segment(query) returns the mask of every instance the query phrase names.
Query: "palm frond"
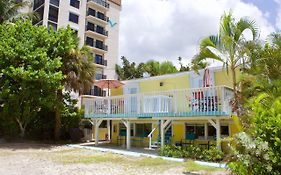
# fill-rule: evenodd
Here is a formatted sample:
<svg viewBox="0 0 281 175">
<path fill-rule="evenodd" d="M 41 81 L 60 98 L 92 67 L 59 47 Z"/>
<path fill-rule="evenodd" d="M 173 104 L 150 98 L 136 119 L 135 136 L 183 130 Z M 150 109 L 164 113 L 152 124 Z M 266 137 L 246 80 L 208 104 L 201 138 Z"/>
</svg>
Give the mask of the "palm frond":
<svg viewBox="0 0 281 175">
<path fill-rule="evenodd" d="M 234 38 L 237 43 L 240 39 L 243 33 L 246 29 L 248 29 L 252 32 L 253 40 L 256 40 L 258 38 L 259 34 L 259 30 L 254 20 L 250 20 L 247 18 L 241 18 L 237 23 L 235 29 L 235 33 Z"/>
</svg>

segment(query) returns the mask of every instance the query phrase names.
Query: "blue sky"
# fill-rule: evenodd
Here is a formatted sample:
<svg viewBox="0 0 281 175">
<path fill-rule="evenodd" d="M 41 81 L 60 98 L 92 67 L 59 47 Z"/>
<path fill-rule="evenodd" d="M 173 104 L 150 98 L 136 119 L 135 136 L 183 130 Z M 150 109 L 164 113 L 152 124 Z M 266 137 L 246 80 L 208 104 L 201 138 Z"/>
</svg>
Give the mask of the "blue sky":
<svg viewBox="0 0 281 175">
<path fill-rule="evenodd" d="M 273 25 L 275 25 L 276 21 L 276 18 L 278 14 L 278 5 L 277 1 L 271 0 L 242 0 L 247 3 L 251 3 L 257 6 L 262 12 L 266 14 L 267 12 L 268 14 L 267 18 L 269 22 Z"/>
<path fill-rule="evenodd" d="M 144 62 L 151 59 L 162 61 L 168 60 L 178 64 L 177 58 L 181 56 L 185 64 L 189 63 L 192 58 L 199 50 L 199 43 L 202 38 L 210 35 L 217 34 L 219 27 L 219 22 L 222 15 L 231 9 L 236 20 L 242 17 L 248 17 L 255 21 L 260 30 L 260 39 L 265 40 L 270 33 L 280 31 L 281 27 L 281 0 L 122 0 L 122 9 L 120 17 L 120 42 L 119 56 L 125 56 L 130 60 L 137 62 Z"/>
</svg>

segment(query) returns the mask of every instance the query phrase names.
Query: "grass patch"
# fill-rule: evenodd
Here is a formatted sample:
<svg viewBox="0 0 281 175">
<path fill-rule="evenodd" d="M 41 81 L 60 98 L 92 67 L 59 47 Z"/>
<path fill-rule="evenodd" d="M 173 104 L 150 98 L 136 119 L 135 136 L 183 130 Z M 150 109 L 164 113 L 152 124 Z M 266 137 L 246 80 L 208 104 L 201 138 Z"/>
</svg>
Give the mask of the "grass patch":
<svg viewBox="0 0 281 175">
<path fill-rule="evenodd" d="M 206 171 L 208 172 L 213 171 L 211 172 L 218 171 L 224 171 L 226 170 L 222 168 L 218 168 L 209 166 L 200 165 L 196 163 L 193 161 L 188 161 L 185 163 L 185 167 L 186 171 L 190 172 L 197 171 Z"/>
<path fill-rule="evenodd" d="M 70 148 L 72 149 L 66 149 L 54 151 L 53 153 L 57 154 L 61 154 L 60 153 L 62 154 L 67 153 L 82 152 L 82 150 L 80 149 L 74 148 Z"/>
<path fill-rule="evenodd" d="M 112 163 L 122 163 L 127 161 L 122 157 L 117 155 L 109 154 L 99 154 L 97 155 L 88 156 L 86 155 L 68 155 L 56 156 L 56 160 L 61 163 L 66 164 L 77 164 L 81 163 L 82 164 L 99 163 L 109 162 Z"/>
<path fill-rule="evenodd" d="M 148 166 L 146 167 L 154 166 L 152 167 L 159 166 L 167 166 L 179 164 L 174 162 L 169 161 L 159 158 L 154 158 L 156 159 L 150 158 L 144 158 L 136 160 L 134 164 L 137 166 L 142 166 L 140 167 Z"/>
</svg>

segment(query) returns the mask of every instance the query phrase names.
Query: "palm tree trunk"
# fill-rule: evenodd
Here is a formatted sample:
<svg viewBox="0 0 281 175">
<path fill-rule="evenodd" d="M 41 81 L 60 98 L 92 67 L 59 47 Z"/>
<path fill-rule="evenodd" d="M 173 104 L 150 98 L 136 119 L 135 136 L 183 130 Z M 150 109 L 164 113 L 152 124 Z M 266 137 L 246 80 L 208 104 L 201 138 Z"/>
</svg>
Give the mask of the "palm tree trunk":
<svg viewBox="0 0 281 175">
<path fill-rule="evenodd" d="M 60 139 L 61 131 L 61 106 L 59 105 L 58 104 L 55 108 L 55 121 L 54 136 L 55 140 L 59 140 Z M 59 104 L 62 102 L 62 96 L 63 98 L 62 91 L 63 90 L 58 90 L 57 93 L 57 97 Z"/>
<path fill-rule="evenodd" d="M 232 78 L 233 84 L 234 98 L 233 109 L 234 107 L 234 112 L 236 112 L 238 117 L 240 117 L 239 106 L 239 98 L 237 88 L 237 83 L 236 76 L 235 67 L 233 66 L 231 66 Z"/>
</svg>

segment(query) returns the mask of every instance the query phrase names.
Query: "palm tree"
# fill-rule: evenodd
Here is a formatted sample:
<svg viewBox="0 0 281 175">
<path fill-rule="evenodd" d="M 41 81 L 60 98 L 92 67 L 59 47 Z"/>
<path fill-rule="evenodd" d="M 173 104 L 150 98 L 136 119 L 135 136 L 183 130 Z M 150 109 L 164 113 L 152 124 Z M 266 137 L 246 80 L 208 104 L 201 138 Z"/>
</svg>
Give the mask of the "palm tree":
<svg viewBox="0 0 281 175">
<path fill-rule="evenodd" d="M 56 32 L 56 36 L 57 40 L 54 44 L 54 52 L 55 57 L 61 57 L 62 67 L 61 65 L 60 70 L 65 77 L 62 81 L 62 85 L 64 86 L 64 90 L 69 91 L 73 91 L 82 94 L 89 91 L 93 84 L 95 72 L 95 67 L 93 61 L 93 55 L 91 52 L 89 47 L 84 46 L 80 49 L 79 44 L 78 38 L 73 36 L 73 32 L 69 27 L 66 29 L 60 29 Z M 55 139 L 58 140 L 60 136 L 61 122 L 61 111 L 63 107 L 64 98 L 62 90 L 57 90 L 57 97 L 59 104 L 56 105 L 55 110 Z"/>
<path fill-rule="evenodd" d="M 235 102 L 234 107 L 237 109 L 238 105 L 238 97 L 236 73 L 236 69 L 242 65 L 246 65 L 248 61 L 248 57 L 245 57 L 245 51 L 246 45 L 250 42 L 245 39 L 244 34 L 245 30 L 250 30 L 252 34 L 252 40 L 256 40 L 258 37 L 258 29 L 256 26 L 255 21 L 250 20 L 247 18 L 242 18 L 236 22 L 231 12 L 224 14 L 221 18 L 219 32 L 217 35 L 213 35 L 205 38 L 201 40 L 199 53 L 195 56 L 192 62 L 194 63 L 198 63 L 206 61 L 206 59 L 211 59 L 219 61 L 223 63 L 228 73 L 229 69 L 232 75 L 234 95 Z M 237 116 L 240 113 L 237 111 Z"/>
<path fill-rule="evenodd" d="M 29 13 L 20 13 L 20 10 L 26 7 L 32 6 L 30 1 L 11 0 L 0 0 L 0 24 L 1 24 L 4 22 L 12 22 L 18 19 L 32 19 L 37 17 L 38 16 L 34 13 L 33 12 Z"/>
</svg>

